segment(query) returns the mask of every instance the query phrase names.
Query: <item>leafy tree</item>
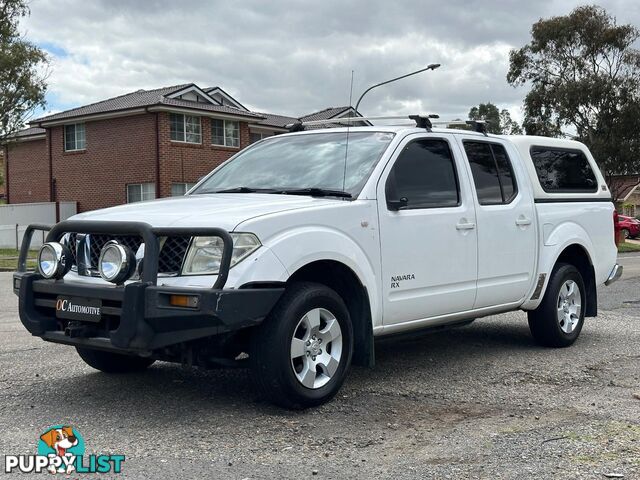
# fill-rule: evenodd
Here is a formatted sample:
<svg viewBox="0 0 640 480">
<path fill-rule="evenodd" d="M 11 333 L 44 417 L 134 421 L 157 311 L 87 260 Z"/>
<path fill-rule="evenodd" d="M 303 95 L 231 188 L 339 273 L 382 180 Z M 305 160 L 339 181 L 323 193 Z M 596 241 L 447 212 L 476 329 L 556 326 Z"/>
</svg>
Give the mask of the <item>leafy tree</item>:
<svg viewBox="0 0 640 480">
<path fill-rule="evenodd" d="M 502 134 L 513 135 L 519 135 L 523 134 L 523 129 L 516 121 L 512 119 L 510 113 L 506 108 L 500 111 L 500 126 Z"/>
<path fill-rule="evenodd" d="M 30 12 L 25 0 L 0 0 L 0 136 L 10 134 L 21 128 L 34 109 L 45 105 L 47 56 L 42 50 L 22 37 L 18 30 L 18 22 Z"/>
<path fill-rule="evenodd" d="M 487 126 L 487 130 L 489 133 L 500 134 L 522 134 L 522 129 L 511 117 L 510 113 L 507 109 L 499 110 L 497 106 L 490 102 L 486 103 L 482 103 L 477 106 L 472 107 L 469 112 L 468 116 L 470 120 L 484 120 L 488 122 Z"/>
<path fill-rule="evenodd" d="M 530 89 L 524 100 L 525 115 L 524 128 L 528 134 L 574 137 L 588 145 L 608 179 L 613 175 L 639 172 L 640 163 L 640 101 L 640 51 L 632 47 L 640 35 L 639 31 L 632 25 L 618 25 L 615 19 L 602 8 L 595 6 L 582 6 L 573 10 L 569 15 L 540 20 L 533 25 L 531 42 L 519 49 L 510 52 L 510 68 L 506 79 L 514 86 L 529 85 Z"/>
</svg>

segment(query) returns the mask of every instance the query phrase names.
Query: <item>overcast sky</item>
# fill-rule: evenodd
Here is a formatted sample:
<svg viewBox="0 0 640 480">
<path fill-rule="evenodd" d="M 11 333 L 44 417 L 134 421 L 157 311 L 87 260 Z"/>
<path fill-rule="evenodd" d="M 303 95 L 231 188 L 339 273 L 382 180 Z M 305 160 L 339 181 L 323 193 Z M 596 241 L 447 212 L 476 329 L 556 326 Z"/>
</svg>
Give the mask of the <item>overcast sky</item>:
<svg viewBox="0 0 640 480">
<path fill-rule="evenodd" d="M 506 83 L 509 50 L 528 43 L 531 24 L 542 17 L 566 14 L 582 2 L 551 0 L 509 1 L 504 0 L 376 1 L 331 0 L 290 2 L 250 0 L 220 1 L 30 0 L 31 16 L 21 24 L 27 37 L 49 52 L 52 60 L 47 110 L 58 111 L 138 90 L 193 82 L 202 87 L 219 85 L 250 109 L 297 116 L 327 107 L 349 104 L 350 71 L 354 70 L 353 104 L 361 92 L 371 84 L 424 67 L 430 63 L 442 63 L 441 69 L 387 85 L 367 95 L 359 110 L 368 115 L 422 113 L 439 113 L 443 119 L 465 118 L 470 107 L 489 100 L 520 118 L 524 88 L 515 89 Z M 597 3 L 616 16 L 619 22 L 640 26 L 640 0 L 608 0 Z"/>
</svg>

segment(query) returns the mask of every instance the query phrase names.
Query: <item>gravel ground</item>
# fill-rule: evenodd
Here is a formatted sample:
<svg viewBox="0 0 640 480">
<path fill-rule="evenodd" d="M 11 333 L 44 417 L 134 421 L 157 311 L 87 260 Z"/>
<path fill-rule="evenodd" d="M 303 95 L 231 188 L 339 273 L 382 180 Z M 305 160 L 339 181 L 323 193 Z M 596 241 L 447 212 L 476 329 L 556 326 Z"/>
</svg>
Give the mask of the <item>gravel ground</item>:
<svg viewBox="0 0 640 480">
<path fill-rule="evenodd" d="M 640 479 L 640 255 L 627 255 L 622 260 L 630 276 L 599 291 L 601 312 L 597 319 L 588 319 L 579 341 L 572 348 L 555 350 L 539 348 L 532 342 L 523 312 L 482 319 L 467 327 L 413 338 L 381 341 L 377 345 L 376 369 L 354 368 L 338 397 L 326 406 L 303 412 L 287 412 L 268 405 L 253 393 L 246 370 L 187 370 L 177 365 L 157 363 L 144 373 L 121 376 L 103 375 L 84 365 L 70 347 L 49 344 L 28 335 L 17 319 L 17 302 L 10 290 L 10 274 L 0 274 L 0 330 L 5 341 L 0 345 L 0 441 L 2 471 L 5 454 L 35 454 L 38 435 L 52 424 L 71 424 L 84 435 L 89 453 L 125 454 L 123 478 L 368 478 L 519 478 L 599 479 L 617 473 L 628 479 Z"/>
</svg>

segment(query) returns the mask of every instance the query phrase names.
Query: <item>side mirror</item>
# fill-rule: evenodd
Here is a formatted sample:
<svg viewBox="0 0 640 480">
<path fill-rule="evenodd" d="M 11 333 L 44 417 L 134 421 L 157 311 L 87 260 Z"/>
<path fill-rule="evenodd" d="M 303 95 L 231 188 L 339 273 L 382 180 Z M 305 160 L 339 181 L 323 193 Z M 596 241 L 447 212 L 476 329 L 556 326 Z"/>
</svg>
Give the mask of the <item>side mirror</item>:
<svg viewBox="0 0 640 480">
<path fill-rule="evenodd" d="M 393 211 L 397 211 L 407 206 L 409 202 L 407 198 L 405 197 L 400 197 L 402 198 L 396 200 L 394 199 L 388 199 L 387 202 L 388 209 Z"/>
</svg>

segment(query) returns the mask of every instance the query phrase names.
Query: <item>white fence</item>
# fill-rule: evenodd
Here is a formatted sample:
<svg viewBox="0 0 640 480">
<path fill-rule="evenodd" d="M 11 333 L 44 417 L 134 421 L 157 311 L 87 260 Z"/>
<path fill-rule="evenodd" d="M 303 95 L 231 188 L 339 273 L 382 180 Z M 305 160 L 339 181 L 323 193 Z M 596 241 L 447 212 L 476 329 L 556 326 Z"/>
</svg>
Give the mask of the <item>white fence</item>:
<svg viewBox="0 0 640 480">
<path fill-rule="evenodd" d="M 38 203 L 18 204 L 0 205 L 0 248 L 14 248 L 19 249 L 21 244 L 24 233 L 28 225 L 35 223 L 52 225 L 56 223 L 56 202 L 50 203 Z M 64 220 L 75 214 L 77 210 L 77 206 L 76 202 L 58 202 L 59 220 Z M 47 233 L 35 232 L 32 239 L 31 247 L 39 247 L 43 242 Z"/>
</svg>

